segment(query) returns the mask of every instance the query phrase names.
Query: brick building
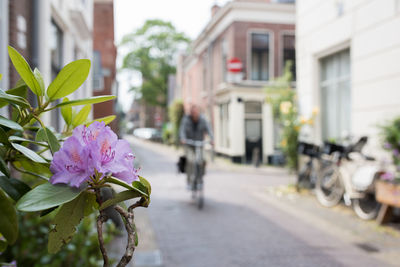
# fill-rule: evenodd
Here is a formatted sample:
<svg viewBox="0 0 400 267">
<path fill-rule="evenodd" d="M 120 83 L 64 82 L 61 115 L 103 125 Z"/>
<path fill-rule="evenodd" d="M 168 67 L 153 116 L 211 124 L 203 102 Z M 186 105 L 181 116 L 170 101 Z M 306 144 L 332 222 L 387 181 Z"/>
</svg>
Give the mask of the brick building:
<svg viewBox="0 0 400 267">
<path fill-rule="evenodd" d="M 293 1 L 243 0 L 234 0 L 221 7 L 214 5 L 211 10 L 212 18 L 202 32 L 192 44 L 190 54 L 186 55 L 179 61 L 176 87 L 185 104 L 186 109 L 192 103 L 196 103 L 201 106 L 206 116 L 212 123 L 215 135 L 215 148 L 217 153 L 228 156 L 235 162 L 250 162 L 255 155 L 264 162 L 268 161 L 268 156 L 273 154 L 275 150 L 273 121 L 271 108 L 265 101 L 266 96 L 264 88 L 270 83 L 273 78 L 281 75 L 286 60 L 295 60 L 295 9 Z M 243 67 L 241 73 L 232 73 L 228 71 L 227 61 L 234 58 L 240 59 Z"/>
<path fill-rule="evenodd" d="M 114 41 L 114 5 L 113 0 L 94 0 L 94 18 L 93 41 L 94 58 L 93 63 L 93 68 L 94 72 L 93 77 L 93 95 L 117 95 L 116 70 L 116 59 L 117 53 Z M 99 118 L 115 114 L 115 110 L 116 100 L 114 101 L 108 101 L 104 103 L 94 105 L 93 116 L 95 118 Z M 116 132 L 118 132 L 118 120 L 116 119 L 110 123 L 110 127 Z"/>
<path fill-rule="evenodd" d="M 4 74 L 1 86 L 6 89 L 12 88 L 19 79 L 18 75 L 8 59 L 7 45 L 13 46 L 24 56 L 32 68 L 37 67 L 43 75 L 45 84 L 49 85 L 64 65 L 74 60 L 82 58 L 92 58 L 93 1 L 94 0 L 73 0 L 69 1 L 55 0 L 0 0 L 0 35 L 1 39 L 0 46 L 0 72 Z M 83 98 L 92 96 L 92 86 L 91 73 L 82 87 L 71 95 L 71 99 Z M 47 112 L 43 119 L 48 122 L 58 130 L 63 127 L 61 115 L 54 112 L 50 116 Z M 7 111 L 3 108 L 0 112 L 6 116 Z"/>
</svg>

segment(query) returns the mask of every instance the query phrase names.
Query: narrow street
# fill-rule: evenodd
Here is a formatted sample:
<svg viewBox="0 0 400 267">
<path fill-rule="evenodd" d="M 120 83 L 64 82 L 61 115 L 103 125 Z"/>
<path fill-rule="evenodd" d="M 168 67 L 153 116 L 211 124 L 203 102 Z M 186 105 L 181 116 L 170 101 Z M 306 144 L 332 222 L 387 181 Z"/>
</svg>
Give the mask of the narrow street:
<svg viewBox="0 0 400 267">
<path fill-rule="evenodd" d="M 286 211 L 285 204 L 270 198 L 267 193 L 266 188 L 290 183 L 292 178 L 281 170 L 272 168 L 267 172 L 250 168 L 208 166 L 205 182 L 205 205 L 203 210 L 198 210 L 185 187 L 185 176 L 176 174 L 177 151 L 158 144 L 153 144 L 128 137 L 131 142 L 141 170 L 141 174 L 151 182 L 153 188 L 151 205 L 147 210 L 141 209 L 136 215 L 138 223 L 140 243 L 136 255 L 136 266 L 194 267 L 254 266 L 389 266 L 351 242 L 346 242 L 346 238 L 341 236 L 340 230 L 330 231 L 329 226 L 321 227 L 322 223 L 301 215 L 295 204 Z M 143 263 L 143 246 L 149 246 L 160 251 L 161 259 L 154 263 L 149 259 Z M 150 228 L 153 233 L 140 235 L 149 232 Z M 154 237 L 154 241 L 146 240 Z"/>
</svg>

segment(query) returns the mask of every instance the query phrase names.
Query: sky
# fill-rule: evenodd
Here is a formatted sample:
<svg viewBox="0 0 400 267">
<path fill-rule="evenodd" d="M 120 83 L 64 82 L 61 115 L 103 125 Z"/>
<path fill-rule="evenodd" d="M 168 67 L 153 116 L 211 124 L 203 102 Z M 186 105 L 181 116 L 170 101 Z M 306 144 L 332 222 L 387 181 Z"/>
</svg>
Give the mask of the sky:
<svg viewBox="0 0 400 267">
<path fill-rule="evenodd" d="M 200 33 L 210 19 L 212 5 L 216 3 L 223 6 L 229 0 L 114 0 L 115 24 L 115 38 L 117 46 L 123 36 L 142 26 L 147 19 L 160 19 L 172 22 L 178 31 L 186 33 L 190 38 L 195 39 Z M 126 74 L 118 76 L 119 86 L 119 101 L 126 112 L 129 109 L 134 95 L 127 93 L 131 83 L 136 85 L 141 81 L 136 77 L 130 78 Z"/>
</svg>

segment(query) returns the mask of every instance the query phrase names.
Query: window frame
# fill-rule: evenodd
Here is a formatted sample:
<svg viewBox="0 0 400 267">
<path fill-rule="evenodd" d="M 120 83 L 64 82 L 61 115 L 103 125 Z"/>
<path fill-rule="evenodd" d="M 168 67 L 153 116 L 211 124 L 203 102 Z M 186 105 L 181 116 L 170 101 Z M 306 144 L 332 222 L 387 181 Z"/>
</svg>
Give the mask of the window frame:
<svg viewBox="0 0 400 267">
<path fill-rule="evenodd" d="M 274 70 L 275 66 L 274 62 L 275 54 L 274 37 L 274 33 L 273 31 L 269 29 L 252 28 L 247 31 L 247 50 L 246 79 L 255 82 L 268 82 L 272 80 L 275 76 Z M 252 34 L 268 34 L 269 36 L 269 64 L 268 69 L 269 73 L 268 80 L 253 80 L 252 77 Z"/>
</svg>

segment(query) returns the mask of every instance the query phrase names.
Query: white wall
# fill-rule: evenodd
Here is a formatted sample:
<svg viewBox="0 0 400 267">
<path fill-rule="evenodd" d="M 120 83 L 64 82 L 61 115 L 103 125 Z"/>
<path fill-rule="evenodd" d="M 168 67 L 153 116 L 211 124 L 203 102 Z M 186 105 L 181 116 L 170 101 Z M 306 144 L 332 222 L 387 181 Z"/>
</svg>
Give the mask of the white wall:
<svg viewBox="0 0 400 267">
<path fill-rule="evenodd" d="M 378 131 L 377 124 L 381 124 L 395 116 L 400 116 L 400 0 L 297 0 L 296 5 L 297 10 L 296 22 L 297 85 L 299 96 L 301 111 L 304 115 L 309 116 L 313 107 L 320 105 L 318 80 L 319 76 L 318 59 L 324 56 L 345 48 L 350 48 L 351 66 L 352 111 L 351 118 L 352 123 L 351 130 L 353 136 L 367 135 L 371 137 L 370 148 L 375 149 L 379 147 Z M 321 142 L 321 125 L 318 119 L 314 132 L 314 140 Z"/>
</svg>

